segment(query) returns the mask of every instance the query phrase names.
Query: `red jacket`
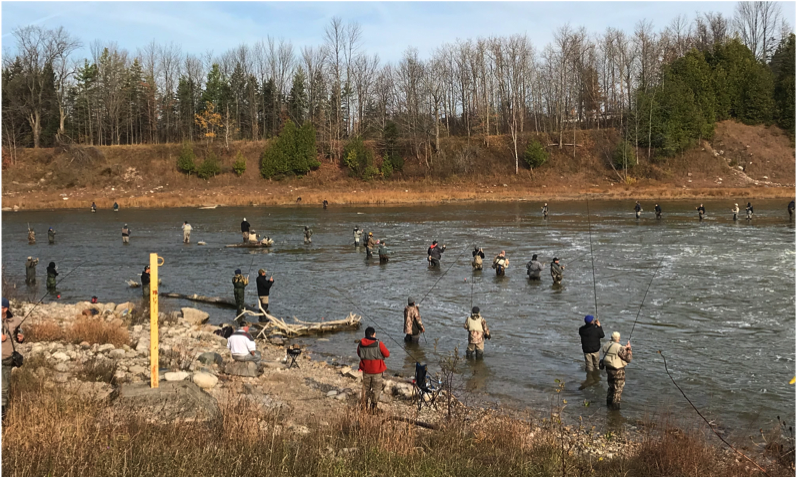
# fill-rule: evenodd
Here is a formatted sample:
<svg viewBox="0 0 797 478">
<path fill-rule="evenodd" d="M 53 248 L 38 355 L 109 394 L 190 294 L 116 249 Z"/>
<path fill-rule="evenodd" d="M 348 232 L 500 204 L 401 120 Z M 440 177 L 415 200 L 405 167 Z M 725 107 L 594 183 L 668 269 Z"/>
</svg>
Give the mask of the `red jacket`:
<svg viewBox="0 0 797 478">
<path fill-rule="evenodd" d="M 387 369 L 383 358 L 387 358 L 391 355 L 383 342 L 373 339 L 367 338 L 363 338 L 357 348 L 357 353 L 361 360 L 359 366 L 359 370 L 366 374 L 378 374 L 382 373 Z M 378 347 L 375 345 L 378 341 Z"/>
</svg>

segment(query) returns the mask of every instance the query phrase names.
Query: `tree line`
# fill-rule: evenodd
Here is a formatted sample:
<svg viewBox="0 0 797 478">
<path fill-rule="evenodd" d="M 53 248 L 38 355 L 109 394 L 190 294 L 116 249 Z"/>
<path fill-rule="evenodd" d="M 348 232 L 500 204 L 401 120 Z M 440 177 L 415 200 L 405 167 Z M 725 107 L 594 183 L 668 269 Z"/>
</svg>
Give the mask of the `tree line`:
<svg viewBox="0 0 797 478">
<path fill-rule="evenodd" d="M 440 149 L 441 137 L 507 135 L 512 138 L 516 171 L 524 156 L 523 135 L 531 132 L 548 134 L 555 147 L 564 148 L 579 129 L 614 128 L 622 132 L 624 141 L 651 154 L 674 154 L 698 139 L 711 137 L 714 121 L 731 118 L 750 123 L 776 123 L 794 134 L 794 38 L 775 2 L 740 2 L 732 19 L 717 13 L 697 14 L 691 21 L 681 15 L 658 32 L 650 21 L 640 21 L 630 33 L 612 27 L 598 34 L 568 25 L 557 28 L 550 43 L 537 49 L 525 35 L 459 40 L 441 45 L 425 60 L 409 47 L 397 63 L 383 62 L 364 48 L 361 26 L 334 17 L 326 27 L 324 44 L 296 49 L 290 41 L 267 38 L 252 45 L 243 44 L 220 55 L 183 53 L 178 45 L 150 43 L 131 53 L 111 42 L 90 44 L 90 58 L 75 58 L 82 42 L 63 28 L 49 29 L 36 25 L 14 29 L 14 53 L 4 55 L 2 77 L 3 149 L 47 147 L 67 143 L 109 145 L 212 141 L 259 140 L 276 137 L 288 124 L 302 145 L 312 144 L 306 134 L 313 130 L 313 146 L 326 158 L 347 162 L 347 156 L 360 158 L 359 144 L 346 148 L 351 139 L 374 139 L 401 143 L 403 151 L 429 166 Z M 278 158 L 270 158 L 275 173 L 295 169 Z M 352 159 L 363 171 L 371 166 L 366 159 Z M 300 159 L 297 172 L 314 161 Z"/>
</svg>

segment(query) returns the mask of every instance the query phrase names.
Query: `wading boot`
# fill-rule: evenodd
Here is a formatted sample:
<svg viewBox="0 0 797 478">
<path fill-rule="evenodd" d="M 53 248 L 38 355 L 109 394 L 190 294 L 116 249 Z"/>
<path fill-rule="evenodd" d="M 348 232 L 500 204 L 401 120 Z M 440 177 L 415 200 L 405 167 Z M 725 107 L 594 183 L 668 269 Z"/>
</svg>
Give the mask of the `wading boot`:
<svg viewBox="0 0 797 478">
<path fill-rule="evenodd" d="M 474 354 L 473 351 L 466 351 L 466 358 L 468 359 L 472 359 Z"/>
<path fill-rule="evenodd" d="M 475 352 L 475 355 L 476 359 L 483 359 L 484 355 L 483 351 L 481 351 L 477 349 Z"/>
</svg>

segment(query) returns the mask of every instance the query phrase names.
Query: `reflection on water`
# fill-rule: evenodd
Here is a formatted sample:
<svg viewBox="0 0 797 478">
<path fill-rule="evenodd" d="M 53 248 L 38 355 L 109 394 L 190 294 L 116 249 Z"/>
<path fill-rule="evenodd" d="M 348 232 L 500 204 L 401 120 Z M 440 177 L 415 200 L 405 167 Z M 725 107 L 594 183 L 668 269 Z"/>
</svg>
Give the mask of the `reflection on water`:
<svg viewBox="0 0 797 478">
<path fill-rule="evenodd" d="M 615 330 L 627 337 L 647 286 L 659 261 L 663 262 L 642 309 L 633 335 L 634 359 L 628 370 L 621 415 L 632 420 L 666 407 L 687 405 L 666 376 L 658 349 L 666 352 L 673 376 L 706 416 L 731 428 L 766 428 L 777 415 L 793 417 L 795 391 L 787 382 L 794 375 L 795 261 L 794 228 L 785 210 L 785 201 L 757 201 L 755 220 L 732 222 L 727 202 L 704 202 L 709 213 L 701 223 L 691 202 L 662 203 L 664 219 L 656 220 L 643 200 L 643 218 L 635 221 L 631 202 L 590 202 L 593 255 L 590 251 L 585 202 L 551 203 L 551 215 L 544 221 L 535 202 L 402 207 L 249 208 L 98 211 L 3 213 L 2 250 L 5 277 L 24 285 L 24 261 L 29 254 L 58 264 L 61 276 L 82 262 L 81 268 L 58 285 L 64 301 L 85 300 L 95 294 L 103 301 L 119 302 L 140 297 L 140 289 L 129 289 L 125 281 L 138 278 L 152 251 L 164 257 L 161 291 L 232 296 L 231 278 L 236 267 L 253 276 L 262 266 L 275 276 L 269 307 L 277 316 L 310 320 L 341 318 L 352 312 L 361 313 L 390 349 L 389 372 L 412 376 L 416 360 L 427 363 L 434 374 L 441 356 L 458 347 L 463 356 L 468 334 L 461 326 L 472 305 L 478 305 L 492 330 L 483 361 L 464 363 L 465 384 L 486 399 L 513 406 L 547 404 L 558 378 L 566 383 L 561 397 L 572 403 L 591 402 L 590 413 L 605 406 L 606 380 L 581 388 L 586 375 L 577 331 L 587 313 L 600 317 L 608 337 Z M 403 351 L 403 308 L 408 296 L 423 298 L 421 312 L 427 331 L 419 344 Z M 318 354 L 336 356 L 355 364 L 357 331 L 331 335 L 328 341 L 303 340 Z M 351 232 L 355 224 L 387 241 L 393 253 L 389 264 L 379 265 L 377 256 L 366 262 L 363 248 L 355 249 Z M 223 248 L 240 240 L 239 223 L 245 215 L 256 230 L 276 239 L 271 252 Z M 547 265 L 540 283 L 526 280 L 525 265 L 534 253 L 546 264 L 556 255 L 566 268 L 561 286 L 552 285 Z M 232 319 L 234 311 L 163 298 L 161 307 L 195 306 L 208 311 L 214 324 Z M 26 245 L 27 222 L 41 235 L 51 226 L 57 231 L 57 245 Z M 448 245 L 439 269 L 428 268 L 425 252 L 432 239 Z M 511 265 L 502 279 L 488 266 L 499 251 L 505 249 Z M 470 264 L 473 246 L 483 247 L 487 256 L 485 271 L 473 274 Z M 186 219 L 194 226 L 191 245 L 182 244 L 181 225 Z M 133 232 L 129 246 L 122 246 L 120 228 L 127 222 Z M 313 244 L 304 246 L 302 234 L 304 224 L 314 228 Z M 39 266 L 38 288 L 30 291 L 31 297 L 44 292 L 44 267 Z M 593 257 L 595 266 L 598 314 L 593 295 Z M 255 301 L 255 286 L 247 288 L 247 303 Z"/>
</svg>

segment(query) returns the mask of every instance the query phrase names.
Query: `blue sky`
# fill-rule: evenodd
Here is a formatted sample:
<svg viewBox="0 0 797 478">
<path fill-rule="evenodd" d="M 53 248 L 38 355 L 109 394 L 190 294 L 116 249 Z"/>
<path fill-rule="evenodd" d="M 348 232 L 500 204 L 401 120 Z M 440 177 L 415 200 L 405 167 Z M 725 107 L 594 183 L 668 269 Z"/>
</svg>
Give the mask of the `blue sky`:
<svg viewBox="0 0 797 478">
<path fill-rule="evenodd" d="M 12 30 L 18 26 L 38 24 L 51 28 L 62 26 L 88 46 L 93 40 L 112 41 L 131 52 L 153 40 L 161 44 L 173 42 L 181 46 L 183 52 L 202 53 L 212 50 L 216 54 L 244 43 L 251 45 L 268 35 L 291 40 L 297 50 L 304 45 L 322 45 L 325 27 L 334 15 L 346 21 L 358 21 L 363 28 L 363 45 L 369 54 L 377 53 L 383 61 L 397 62 L 408 46 L 416 47 L 424 58 L 438 45 L 459 39 L 526 33 L 538 50 L 550 41 L 555 29 L 566 23 L 576 27 L 583 26 L 591 33 L 600 33 L 610 26 L 630 32 L 640 19 L 649 19 L 659 31 L 677 15 L 684 14 L 691 20 L 697 12 L 716 11 L 732 18 L 735 2 L 81 2 L 22 2 L 2 1 L 2 42 L 4 51 L 13 46 Z M 795 2 L 781 2 L 782 12 L 794 30 Z M 88 57 L 88 49 L 84 48 L 80 55 Z"/>
</svg>

